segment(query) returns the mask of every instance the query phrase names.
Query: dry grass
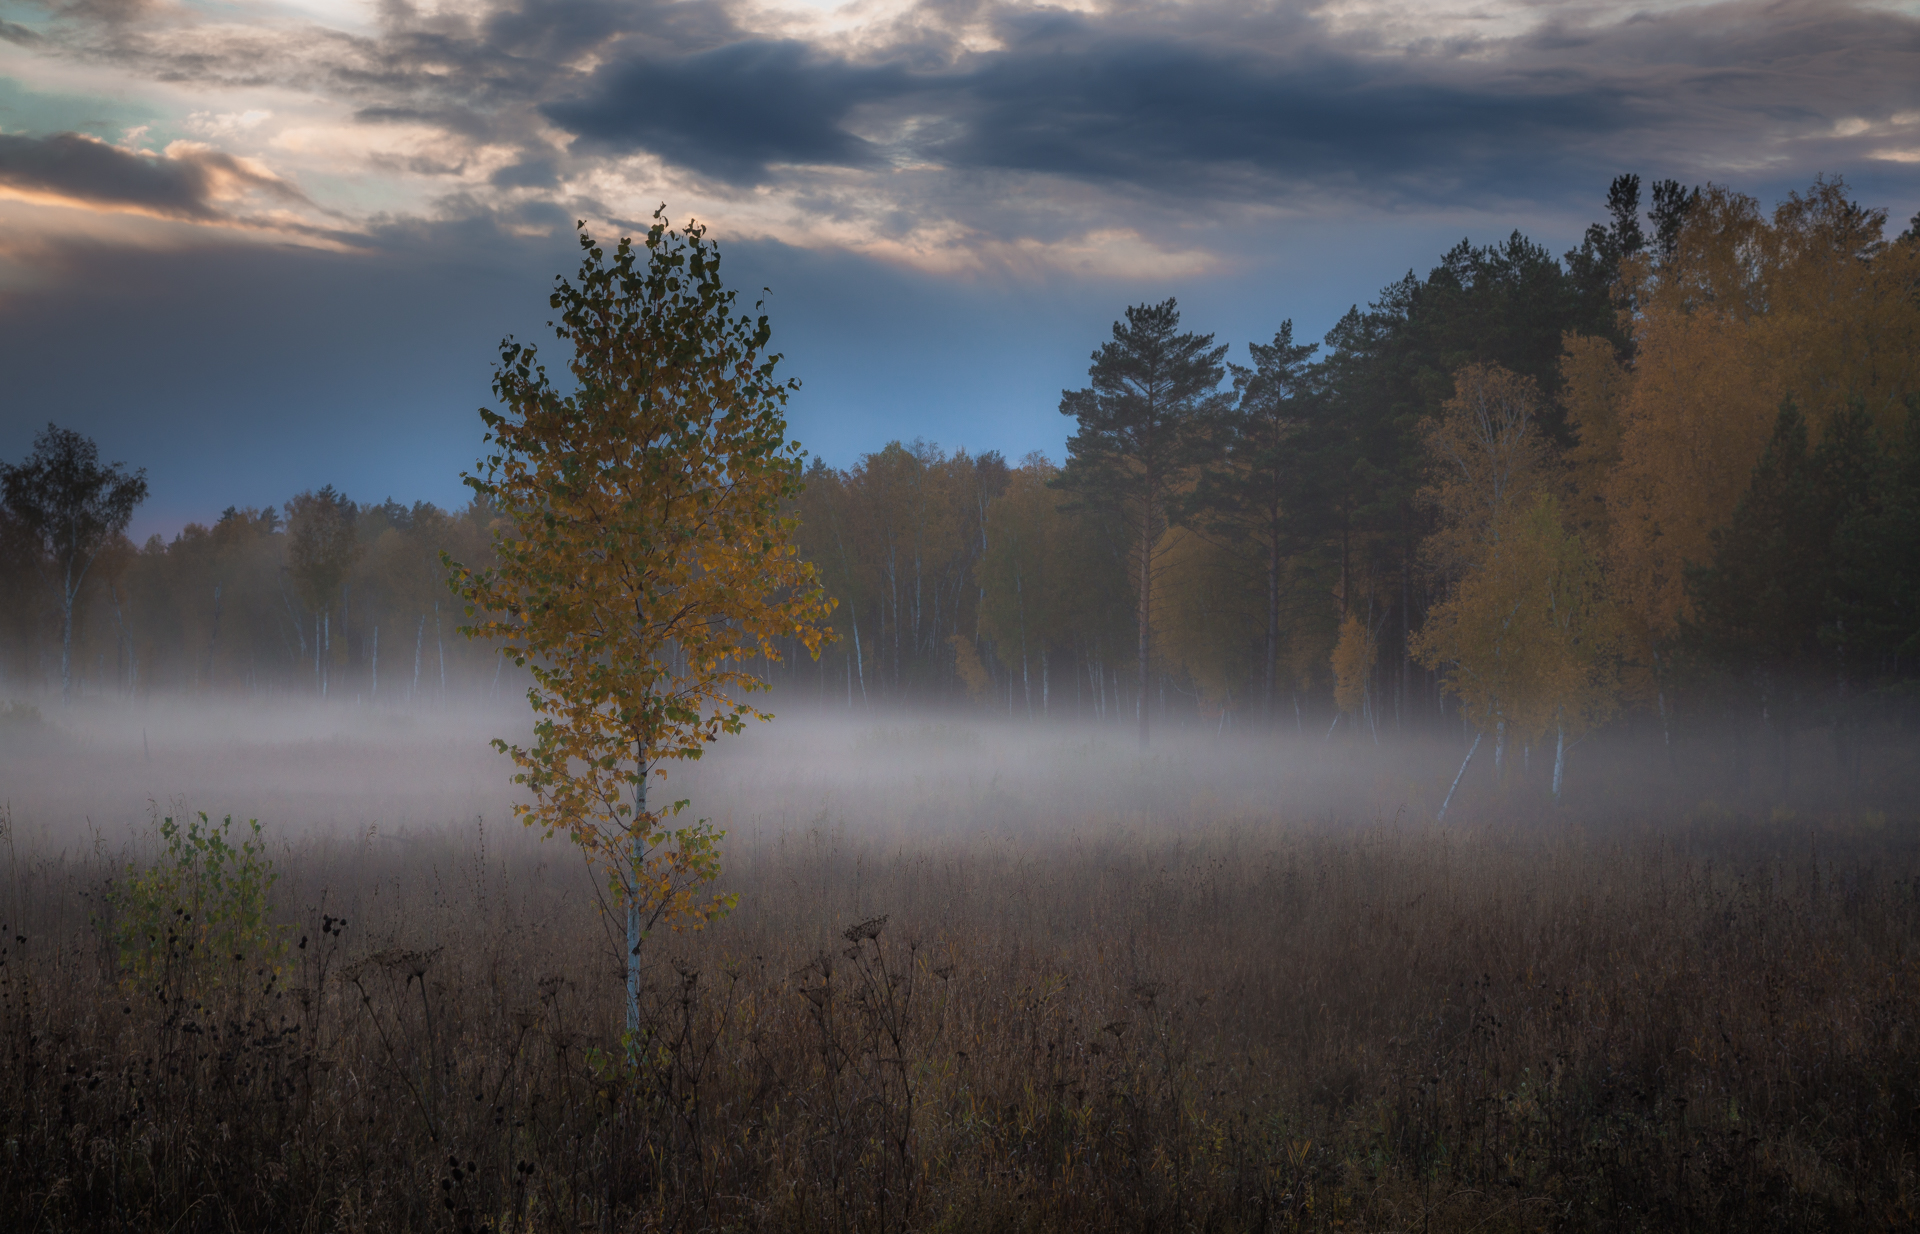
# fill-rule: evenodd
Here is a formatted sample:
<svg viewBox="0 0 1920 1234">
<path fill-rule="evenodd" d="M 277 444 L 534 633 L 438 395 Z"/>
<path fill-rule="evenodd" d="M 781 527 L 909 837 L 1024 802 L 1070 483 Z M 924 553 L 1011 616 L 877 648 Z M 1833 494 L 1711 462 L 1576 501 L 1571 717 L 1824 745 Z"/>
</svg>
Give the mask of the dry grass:
<svg viewBox="0 0 1920 1234">
<path fill-rule="evenodd" d="M 394 840 L 310 838 L 282 856 L 277 902 L 302 943 L 281 975 L 255 969 L 220 995 L 125 988 L 93 924 L 115 864 L 102 855 L 15 856 L 0 985 L 0 1209 L 16 1228 L 59 1230 L 1530 1230 L 1902 1228 L 1920 1219 L 1920 1050 L 1915 1049 L 1920 858 L 1913 821 L 1699 817 L 1590 831 L 1225 823 L 1204 799 L 1156 833 L 1092 830 L 888 843 L 820 825 L 737 838 L 729 876 L 742 908 L 714 931 L 650 943 L 645 1030 L 621 1043 L 619 958 L 568 851 L 465 827 Z"/>
</svg>

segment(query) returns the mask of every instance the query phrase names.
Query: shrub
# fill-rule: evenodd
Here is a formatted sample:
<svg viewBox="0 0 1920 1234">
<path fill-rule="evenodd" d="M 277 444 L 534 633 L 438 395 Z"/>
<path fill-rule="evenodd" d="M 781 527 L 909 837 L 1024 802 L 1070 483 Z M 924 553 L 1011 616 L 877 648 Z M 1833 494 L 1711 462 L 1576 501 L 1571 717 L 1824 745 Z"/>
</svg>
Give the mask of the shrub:
<svg viewBox="0 0 1920 1234">
<path fill-rule="evenodd" d="M 286 958 L 285 929 L 269 921 L 269 893 L 278 876 L 266 855 L 260 822 L 250 819 L 236 846 L 231 815 L 215 826 L 203 811 L 183 828 L 171 815 L 158 824 L 164 852 L 147 870 L 129 864 L 124 880 L 109 883 L 106 898 L 111 911 L 107 924 L 117 969 L 125 982 L 166 995 L 201 995 L 233 983 L 250 970 L 276 976 Z"/>
</svg>

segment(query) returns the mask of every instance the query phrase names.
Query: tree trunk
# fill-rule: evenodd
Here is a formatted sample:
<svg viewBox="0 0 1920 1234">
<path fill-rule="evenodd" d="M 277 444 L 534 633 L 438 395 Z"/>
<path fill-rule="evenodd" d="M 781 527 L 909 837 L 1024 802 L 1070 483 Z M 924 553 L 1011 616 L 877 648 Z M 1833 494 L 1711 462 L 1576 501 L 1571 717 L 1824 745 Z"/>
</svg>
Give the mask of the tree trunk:
<svg viewBox="0 0 1920 1234">
<path fill-rule="evenodd" d="M 864 666 L 857 620 L 857 616 L 850 607 L 849 612 L 852 619 L 852 625 L 854 638 L 854 662 L 858 673 L 862 703 L 867 703 L 867 693 L 864 681 Z M 851 689 L 848 696 L 851 705 Z"/>
<path fill-rule="evenodd" d="M 1024 597 L 1021 577 L 1017 571 L 1015 576 L 1016 594 L 1020 624 L 1021 646 L 1022 692 L 1028 719 L 1032 719 L 1031 695 L 1025 622 L 1024 615 Z"/>
<path fill-rule="evenodd" d="M 1566 745 L 1564 723 L 1560 723 L 1556 725 L 1557 732 L 1552 781 L 1552 797 L 1556 804 L 1560 801 L 1563 777 Z"/>
<path fill-rule="evenodd" d="M 124 617 L 122 603 L 115 584 L 109 579 L 109 591 L 113 604 L 121 645 L 124 649 L 124 663 L 121 656 L 117 655 L 117 676 L 123 681 L 126 692 L 130 695 L 134 692 L 134 653 L 130 635 Z"/>
<path fill-rule="evenodd" d="M 1149 698 L 1150 686 L 1149 671 L 1151 640 L 1151 576 L 1153 487 L 1150 479 L 1146 498 L 1142 504 L 1138 622 L 1139 688 L 1137 703 L 1139 749 L 1145 752 L 1149 747 Z"/>
<path fill-rule="evenodd" d="M 1267 566 L 1268 596 L 1268 616 L 1265 655 L 1265 692 L 1263 704 L 1264 718 L 1269 728 L 1273 726 L 1279 613 L 1278 583 L 1279 571 L 1279 546 L 1277 535 L 1272 534 L 1270 529 Z"/>
<path fill-rule="evenodd" d="M 438 610 L 437 600 L 434 607 L 434 613 L 436 628 L 436 641 L 438 654 L 440 699 L 444 703 L 446 691 L 444 648 Z"/>
<path fill-rule="evenodd" d="M 73 609 L 78 587 L 73 578 L 72 564 L 70 559 L 66 567 L 65 582 L 62 592 L 62 637 L 61 668 L 63 701 L 71 702 L 72 696 L 71 665 Z"/>
<path fill-rule="evenodd" d="M 376 623 L 372 631 L 371 667 L 370 700 L 377 700 L 378 676 L 378 640 L 379 628 Z"/>
<path fill-rule="evenodd" d="M 214 600 L 212 625 L 203 672 L 210 690 L 213 684 L 212 672 L 222 611 L 222 587 L 217 583 L 214 588 Z"/>
<path fill-rule="evenodd" d="M 638 999 L 640 983 L 641 911 L 638 894 L 637 882 L 644 858 L 643 841 L 647 794 L 646 766 L 642 762 L 640 776 L 634 789 L 634 812 L 630 837 L 630 855 L 632 867 L 626 880 L 628 887 L 627 937 L 628 953 L 626 968 L 627 988 L 625 1025 L 630 1032 L 639 1029 Z"/>
<path fill-rule="evenodd" d="M 425 616 L 424 612 L 419 618 L 416 633 L 416 650 L 413 671 L 413 676 L 408 695 L 408 701 L 412 702 L 417 696 L 418 685 L 421 669 Z"/>
<path fill-rule="evenodd" d="M 1474 740 L 1436 816 L 1436 823 L 1444 821 L 1450 802 L 1475 754 L 1484 734 L 1477 731 Z"/>
</svg>

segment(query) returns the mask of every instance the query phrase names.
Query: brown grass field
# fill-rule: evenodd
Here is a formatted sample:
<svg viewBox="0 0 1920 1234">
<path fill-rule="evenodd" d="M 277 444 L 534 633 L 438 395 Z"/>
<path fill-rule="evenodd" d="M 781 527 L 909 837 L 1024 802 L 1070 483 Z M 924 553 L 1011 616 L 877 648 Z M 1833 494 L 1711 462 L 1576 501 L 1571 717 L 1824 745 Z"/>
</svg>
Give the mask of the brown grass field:
<svg viewBox="0 0 1920 1234">
<path fill-rule="evenodd" d="M 1459 749 L 1167 738 L 1144 759 L 1113 732 L 787 719 L 679 778 L 696 809 L 728 827 L 726 884 L 740 906 L 713 930 L 649 940 L 643 1030 L 622 1041 L 620 950 L 576 855 L 507 821 L 506 764 L 471 737 L 488 719 L 287 729 L 172 714 L 16 737 L 0 764 L 8 807 L 0 895 L 0 1211 L 9 1230 L 1521 1231 L 1902 1229 L 1920 1224 L 1920 815 L 1911 807 L 1768 802 L 1760 793 L 1709 796 L 1638 772 L 1643 754 L 1588 757 L 1585 810 L 1550 807 L 1518 768 L 1501 791 L 1480 777 L 1444 829 L 1426 821 Z M 270 840 L 286 959 L 177 960 L 136 982 L 109 943 L 109 883 L 154 857 L 144 798 L 160 812 L 258 813 Z"/>
</svg>

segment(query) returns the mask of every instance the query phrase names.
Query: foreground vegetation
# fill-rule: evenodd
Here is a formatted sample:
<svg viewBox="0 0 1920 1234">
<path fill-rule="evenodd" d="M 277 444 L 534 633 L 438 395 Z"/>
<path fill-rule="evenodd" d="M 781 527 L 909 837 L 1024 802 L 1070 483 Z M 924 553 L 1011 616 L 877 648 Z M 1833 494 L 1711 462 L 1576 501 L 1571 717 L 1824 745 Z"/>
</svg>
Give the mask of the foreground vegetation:
<svg viewBox="0 0 1920 1234">
<path fill-rule="evenodd" d="M 397 843 L 374 835 L 283 850 L 272 892 L 286 931 L 261 927 L 232 955 L 187 954 L 190 925 L 131 960 L 127 869 L 107 856 L 11 857 L 0 963 L 0 1205 L 23 1229 L 1516 1230 L 1904 1228 L 1919 1216 L 1920 1078 L 1912 1036 L 1920 1013 L 1920 853 L 1913 820 L 1876 815 L 1739 817 L 1707 808 L 1603 831 L 1543 828 L 1525 817 L 1467 830 L 1170 818 L 1145 835 L 1064 819 L 1058 838 L 866 844 L 823 826 L 733 848 L 727 882 L 742 907 L 710 932 L 648 941 L 642 1029 L 622 1043 L 623 950 L 570 851 L 468 829 Z M 249 888 L 268 875 L 204 846 Z"/>
</svg>

